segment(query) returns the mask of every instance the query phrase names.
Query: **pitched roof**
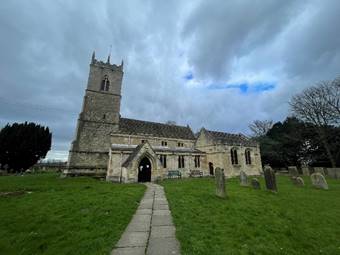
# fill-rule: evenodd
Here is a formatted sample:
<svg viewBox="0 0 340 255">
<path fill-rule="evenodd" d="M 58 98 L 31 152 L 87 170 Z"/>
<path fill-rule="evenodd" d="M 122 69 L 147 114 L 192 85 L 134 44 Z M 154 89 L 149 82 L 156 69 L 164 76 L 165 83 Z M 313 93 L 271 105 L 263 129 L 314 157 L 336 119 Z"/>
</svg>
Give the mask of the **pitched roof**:
<svg viewBox="0 0 340 255">
<path fill-rule="evenodd" d="M 132 161 L 138 153 L 143 146 L 145 144 L 141 143 L 143 144 L 139 144 L 133 151 L 122 165 L 123 167 L 127 167 Z"/>
<path fill-rule="evenodd" d="M 146 121 L 130 119 L 126 118 L 120 118 L 119 127 L 119 133 L 134 135 L 151 135 L 157 137 L 171 138 L 184 139 L 194 140 L 195 138 L 193 133 L 190 127 L 181 126 L 169 124 L 158 123 Z"/>
<path fill-rule="evenodd" d="M 221 143 L 233 145 L 237 145 L 256 146 L 257 144 L 258 143 L 254 141 L 242 134 L 234 134 L 222 132 L 215 131 L 205 130 L 212 139 L 217 143 Z"/>
</svg>

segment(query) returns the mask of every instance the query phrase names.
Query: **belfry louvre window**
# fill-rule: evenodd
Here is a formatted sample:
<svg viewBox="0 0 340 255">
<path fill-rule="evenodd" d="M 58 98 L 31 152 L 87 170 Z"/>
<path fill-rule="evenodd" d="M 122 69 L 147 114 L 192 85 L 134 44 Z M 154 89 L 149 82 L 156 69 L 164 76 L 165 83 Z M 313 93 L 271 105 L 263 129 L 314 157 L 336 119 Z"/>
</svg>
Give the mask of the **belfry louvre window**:
<svg viewBox="0 0 340 255">
<path fill-rule="evenodd" d="M 245 158 L 246 164 L 250 165 L 251 163 L 251 154 L 249 149 L 245 150 Z"/>
<path fill-rule="evenodd" d="M 100 90 L 103 91 L 109 91 L 110 82 L 109 81 L 107 76 L 105 74 L 103 81 L 102 79 Z"/>
<path fill-rule="evenodd" d="M 199 168 L 200 166 L 200 156 L 198 155 L 197 157 L 196 155 L 194 159 L 195 163 L 195 168 Z"/>
<path fill-rule="evenodd" d="M 167 146 L 167 142 L 166 141 L 162 141 L 161 144 L 163 146 Z"/>
<path fill-rule="evenodd" d="M 178 168 L 184 168 L 185 166 L 184 156 L 178 156 Z"/>
<path fill-rule="evenodd" d="M 230 150 L 231 156 L 231 162 L 233 165 L 237 165 L 238 164 L 238 160 L 237 151 L 236 149 L 232 149 Z"/>
<path fill-rule="evenodd" d="M 165 168 L 167 167 L 166 156 L 167 155 L 160 155 L 160 160 L 164 169 Z"/>
</svg>

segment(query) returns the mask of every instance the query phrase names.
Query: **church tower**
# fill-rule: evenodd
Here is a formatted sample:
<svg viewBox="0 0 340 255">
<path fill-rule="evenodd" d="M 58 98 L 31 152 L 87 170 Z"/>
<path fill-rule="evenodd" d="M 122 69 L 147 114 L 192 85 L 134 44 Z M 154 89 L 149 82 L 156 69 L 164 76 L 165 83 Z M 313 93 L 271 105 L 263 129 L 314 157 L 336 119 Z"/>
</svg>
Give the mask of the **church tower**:
<svg viewBox="0 0 340 255">
<path fill-rule="evenodd" d="M 110 148 L 110 134 L 118 129 L 120 114 L 121 88 L 123 75 L 123 62 L 119 65 L 111 64 L 109 55 L 106 62 L 96 60 L 95 56 L 95 52 L 93 52 L 87 86 L 83 102 L 82 109 L 77 122 L 76 135 L 69 152 L 68 165 L 65 175 L 81 175 L 104 176 L 106 175 L 109 150 Z"/>
</svg>

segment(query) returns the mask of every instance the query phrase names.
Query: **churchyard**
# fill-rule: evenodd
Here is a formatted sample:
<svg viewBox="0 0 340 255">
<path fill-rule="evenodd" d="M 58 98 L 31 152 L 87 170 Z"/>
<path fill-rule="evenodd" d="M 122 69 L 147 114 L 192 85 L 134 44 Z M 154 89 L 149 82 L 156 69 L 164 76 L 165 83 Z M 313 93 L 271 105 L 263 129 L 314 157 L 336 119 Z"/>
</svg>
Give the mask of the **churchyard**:
<svg viewBox="0 0 340 255">
<path fill-rule="evenodd" d="M 249 178 L 246 183 L 238 178 L 227 178 L 224 185 L 213 178 L 200 178 L 172 179 L 159 182 L 164 188 L 176 229 L 176 236 L 181 246 L 181 254 L 340 254 L 340 199 L 340 180 L 327 178 L 328 190 L 313 187 L 309 175 L 302 178 L 304 185 L 296 184 L 296 180 L 286 176 L 276 175 L 276 190 L 267 191 L 265 177 Z M 57 174 L 39 174 L 23 176 L 0 176 L 0 254 L 109 254 L 121 236 L 136 210 L 146 188 L 143 184 L 113 184 L 85 177 L 60 179 Z M 216 194 L 216 185 L 225 189 L 220 198 Z"/>
<path fill-rule="evenodd" d="M 123 185 L 113 185 L 109 183 L 89 178 L 73 178 L 61 179 L 59 174 L 36 174 L 23 176 L 0 176 L 0 254 L 8 255 L 15 254 L 42 254 L 46 255 L 65 254 L 109 254 L 114 243 L 118 241 L 123 231 L 133 215 L 146 188 L 144 185 L 133 184 Z"/>
</svg>

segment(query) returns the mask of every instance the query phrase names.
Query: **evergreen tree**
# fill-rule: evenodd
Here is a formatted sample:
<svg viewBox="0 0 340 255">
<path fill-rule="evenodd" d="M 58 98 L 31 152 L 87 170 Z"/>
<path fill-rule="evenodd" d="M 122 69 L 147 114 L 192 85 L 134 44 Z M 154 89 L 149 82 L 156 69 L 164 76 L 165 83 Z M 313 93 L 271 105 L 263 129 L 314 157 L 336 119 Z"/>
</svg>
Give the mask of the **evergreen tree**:
<svg viewBox="0 0 340 255">
<path fill-rule="evenodd" d="M 51 147 L 51 141 L 52 135 L 49 130 L 49 128 L 33 123 L 28 123 L 26 122 L 21 124 L 15 123 L 11 125 L 7 124 L 0 132 L 0 162 L 1 168 L 5 167 L 16 172 L 26 170 L 38 162 L 42 158 L 44 158 Z"/>
</svg>

